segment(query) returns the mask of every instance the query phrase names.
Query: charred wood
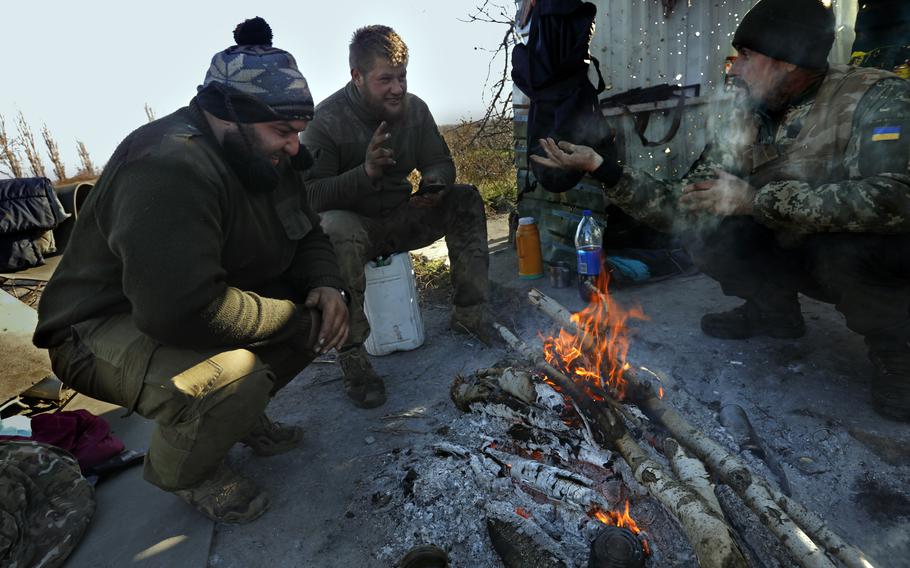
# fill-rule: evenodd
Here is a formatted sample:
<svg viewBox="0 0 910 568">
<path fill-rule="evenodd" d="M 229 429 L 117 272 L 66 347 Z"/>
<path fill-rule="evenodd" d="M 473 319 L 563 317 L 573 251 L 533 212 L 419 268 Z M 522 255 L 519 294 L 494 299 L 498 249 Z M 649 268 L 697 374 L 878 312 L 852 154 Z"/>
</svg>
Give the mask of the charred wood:
<svg viewBox="0 0 910 568">
<path fill-rule="evenodd" d="M 772 486 L 764 479 L 754 474 L 742 460 L 696 429 L 656 393 L 650 384 L 642 380 L 633 372 L 628 372 L 623 376 L 629 383 L 627 394 L 650 418 L 664 425 L 677 440 L 706 464 L 711 471 L 732 488 L 782 542 L 802 567 L 834 567 L 827 554 L 833 556 L 849 568 L 871 568 L 873 565 L 863 552 L 846 542 L 830 529 L 822 519 Z M 559 303 L 538 291 L 528 296 L 532 303 L 570 332 L 579 332 L 573 321 L 566 319 Z M 541 296 L 547 300 L 542 303 Z"/>
<path fill-rule="evenodd" d="M 496 328 L 507 343 L 536 367 L 547 375 L 588 417 L 591 424 L 605 440 L 619 452 L 630 466 L 637 480 L 645 486 L 679 521 L 695 551 L 701 565 L 705 567 L 747 567 L 745 559 L 733 540 L 731 531 L 721 518 L 707 506 L 698 494 L 665 474 L 661 466 L 649 457 L 628 432 L 622 422 L 607 405 L 598 405 L 570 379 L 549 364 L 537 353 L 503 326 L 496 324 Z"/>
</svg>

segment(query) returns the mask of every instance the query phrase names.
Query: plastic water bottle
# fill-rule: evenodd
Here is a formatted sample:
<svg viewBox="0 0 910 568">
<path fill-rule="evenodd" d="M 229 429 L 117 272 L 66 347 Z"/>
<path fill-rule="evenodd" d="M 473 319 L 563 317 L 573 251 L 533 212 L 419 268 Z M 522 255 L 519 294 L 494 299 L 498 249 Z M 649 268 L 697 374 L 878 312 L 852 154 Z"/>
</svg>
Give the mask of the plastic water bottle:
<svg viewBox="0 0 910 568">
<path fill-rule="evenodd" d="M 592 212 L 586 209 L 576 231 L 575 242 L 577 257 L 578 284 L 580 296 L 584 301 L 589 302 L 593 293 L 587 287 L 588 282 L 595 284 L 602 268 L 602 254 L 603 230 L 599 223 L 592 217 Z"/>
</svg>

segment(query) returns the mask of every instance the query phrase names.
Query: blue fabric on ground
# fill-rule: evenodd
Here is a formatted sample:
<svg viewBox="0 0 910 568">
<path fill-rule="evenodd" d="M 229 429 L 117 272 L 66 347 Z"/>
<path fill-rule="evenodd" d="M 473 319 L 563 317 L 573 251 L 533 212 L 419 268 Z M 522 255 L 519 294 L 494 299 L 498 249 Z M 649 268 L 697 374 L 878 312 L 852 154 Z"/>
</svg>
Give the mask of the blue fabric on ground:
<svg viewBox="0 0 910 568">
<path fill-rule="evenodd" d="M 609 264 L 625 278 L 631 281 L 636 282 L 644 281 L 650 278 L 650 271 L 648 266 L 643 262 L 633 259 L 615 256 L 608 256 L 606 260 Z"/>
</svg>

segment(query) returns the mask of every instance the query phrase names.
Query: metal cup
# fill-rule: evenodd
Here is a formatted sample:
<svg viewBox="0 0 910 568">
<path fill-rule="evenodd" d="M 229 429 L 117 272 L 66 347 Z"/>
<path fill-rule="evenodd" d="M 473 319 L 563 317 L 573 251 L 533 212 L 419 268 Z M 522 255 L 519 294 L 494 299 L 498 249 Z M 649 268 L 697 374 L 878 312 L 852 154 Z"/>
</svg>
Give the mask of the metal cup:
<svg viewBox="0 0 910 568">
<path fill-rule="evenodd" d="M 548 271 L 550 285 L 555 288 L 565 288 L 570 284 L 571 271 L 568 263 L 562 261 L 558 261 L 551 264 Z"/>
</svg>

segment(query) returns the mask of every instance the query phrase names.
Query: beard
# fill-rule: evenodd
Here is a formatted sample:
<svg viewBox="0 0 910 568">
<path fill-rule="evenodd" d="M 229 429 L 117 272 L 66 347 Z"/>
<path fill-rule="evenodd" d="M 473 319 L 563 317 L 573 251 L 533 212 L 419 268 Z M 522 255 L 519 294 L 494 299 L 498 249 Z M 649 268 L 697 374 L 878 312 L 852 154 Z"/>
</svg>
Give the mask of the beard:
<svg viewBox="0 0 910 568">
<path fill-rule="evenodd" d="M 374 97 L 367 88 L 362 89 L 361 97 L 365 105 L 376 118 L 383 120 L 389 123 L 395 123 L 403 119 L 407 109 L 407 93 L 402 93 L 399 105 L 397 109 L 393 110 L 388 109 L 385 103 L 385 99 L 381 97 Z"/>
<path fill-rule="evenodd" d="M 284 166 L 285 158 L 280 160 L 278 166 L 273 165 L 269 154 L 262 149 L 262 145 L 255 132 L 238 123 L 238 130 L 227 131 L 224 136 L 223 144 L 229 163 L 245 187 L 252 191 L 259 192 L 266 192 L 274 190 L 280 181 L 281 170 Z M 245 136 L 240 132 L 239 128 L 244 128 Z"/>
</svg>

